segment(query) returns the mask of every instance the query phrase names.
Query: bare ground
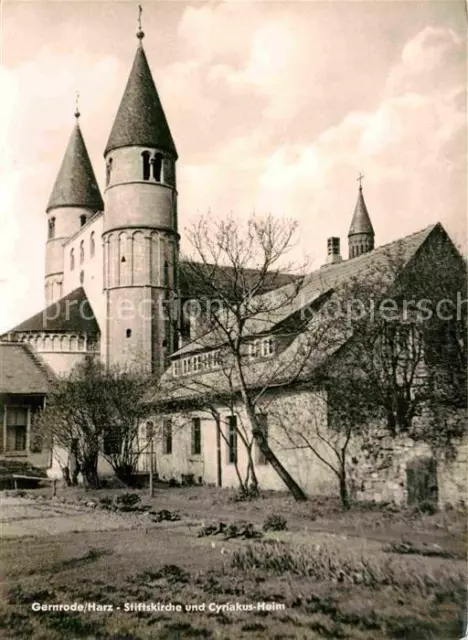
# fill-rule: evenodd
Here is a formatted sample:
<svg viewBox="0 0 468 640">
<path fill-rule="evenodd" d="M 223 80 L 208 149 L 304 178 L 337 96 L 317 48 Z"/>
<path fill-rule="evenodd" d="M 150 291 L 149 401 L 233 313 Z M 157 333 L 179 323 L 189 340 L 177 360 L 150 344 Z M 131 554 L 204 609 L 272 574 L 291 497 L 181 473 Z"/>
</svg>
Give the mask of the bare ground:
<svg viewBox="0 0 468 640">
<path fill-rule="evenodd" d="M 31 497 L 49 491 L 29 492 L 23 497 L 1 496 L 2 544 L 0 551 L 1 583 L 0 636 L 6 640 L 111 639 L 115 640 L 208 638 L 232 640 L 236 638 L 316 639 L 321 638 L 436 640 L 458 640 L 464 632 L 466 567 L 463 557 L 466 542 L 464 514 L 454 512 L 426 516 L 392 508 L 359 507 L 344 515 L 333 500 L 317 498 L 306 504 L 296 504 L 286 496 L 271 494 L 252 502 L 234 502 L 232 492 L 202 487 L 168 489 L 161 485 L 152 501 L 141 491 L 142 503 L 181 514 L 180 521 L 155 523 L 145 514 L 111 512 L 85 504 L 123 491 L 60 490 L 57 499 Z M 247 520 L 260 530 L 265 518 L 275 512 L 286 517 L 288 530 L 266 533 L 262 540 L 223 539 L 222 535 L 196 537 L 201 525 L 215 520 L 229 523 Z M 94 603 L 113 606 L 113 611 L 72 612 L 33 612 L 35 602 L 43 604 Z M 206 611 L 124 611 L 126 602 L 204 605 Z M 230 604 L 254 606 L 254 611 L 209 611 L 210 606 Z M 386 552 L 391 543 L 420 550 L 410 554 Z M 257 610 L 257 603 L 269 603 L 278 610 Z M 271 540 L 271 551 L 264 538 Z"/>
</svg>

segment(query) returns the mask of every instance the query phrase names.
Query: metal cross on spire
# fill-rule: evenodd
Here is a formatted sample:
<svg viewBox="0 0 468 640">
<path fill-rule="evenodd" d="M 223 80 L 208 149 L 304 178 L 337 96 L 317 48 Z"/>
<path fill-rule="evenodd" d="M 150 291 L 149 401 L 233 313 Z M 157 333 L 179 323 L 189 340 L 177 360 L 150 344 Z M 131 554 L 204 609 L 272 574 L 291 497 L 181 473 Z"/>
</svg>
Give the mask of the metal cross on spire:
<svg viewBox="0 0 468 640">
<path fill-rule="evenodd" d="M 138 5 L 138 23 L 137 38 L 141 41 L 144 37 L 144 33 L 142 29 L 141 19 L 142 13 L 143 10 L 141 5 Z"/>
<path fill-rule="evenodd" d="M 359 189 L 362 190 L 362 181 L 364 177 L 364 175 L 360 172 L 358 177 L 357 180 L 358 182 L 359 180 Z"/>
<path fill-rule="evenodd" d="M 78 91 L 76 93 L 75 111 L 74 115 L 77 120 L 80 116 L 81 115 L 79 109 L 79 99 L 80 95 Z"/>
</svg>

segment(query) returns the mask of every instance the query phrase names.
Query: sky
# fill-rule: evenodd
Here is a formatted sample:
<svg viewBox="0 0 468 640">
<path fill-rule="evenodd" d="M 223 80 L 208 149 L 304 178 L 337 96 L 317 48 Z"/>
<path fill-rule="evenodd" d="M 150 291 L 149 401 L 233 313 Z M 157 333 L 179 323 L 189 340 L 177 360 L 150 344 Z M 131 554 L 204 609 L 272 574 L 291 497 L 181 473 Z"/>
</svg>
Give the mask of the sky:
<svg viewBox="0 0 468 640">
<path fill-rule="evenodd" d="M 244 220 L 254 212 L 298 220 L 300 232 L 300 251 L 317 267 L 325 261 L 327 236 L 340 236 L 343 256 L 347 257 L 347 235 L 357 196 L 359 171 L 364 173 L 363 191 L 376 234 L 376 245 L 381 245 L 440 221 L 458 245 L 466 245 L 467 180 L 466 173 L 466 10 L 463 1 L 296 1 L 168 2 L 157 0 L 143 3 L 144 46 L 178 151 L 179 226 L 184 250 L 184 228 L 205 213 L 222 218 L 230 213 Z M 1 5 L 0 135 L 0 331 L 5 331 L 42 308 L 46 227 L 45 209 L 73 126 L 76 90 L 80 92 L 81 126 L 99 184 L 104 185 L 103 153 L 136 51 L 137 3 L 128 1 L 56 2 L 4 0 Z"/>
</svg>

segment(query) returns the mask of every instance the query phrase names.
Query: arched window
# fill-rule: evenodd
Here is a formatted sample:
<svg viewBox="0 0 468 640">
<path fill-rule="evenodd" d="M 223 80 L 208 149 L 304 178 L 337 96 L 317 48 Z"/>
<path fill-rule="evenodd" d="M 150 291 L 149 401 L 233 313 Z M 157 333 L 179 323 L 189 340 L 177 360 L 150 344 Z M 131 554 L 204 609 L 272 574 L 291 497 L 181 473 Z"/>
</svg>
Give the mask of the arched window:
<svg viewBox="0 0 468 640">
<path fill-rule="evenodd" d="M 87 216 L 84 214 L 82 215 L 80 215 L 80 225 L 83 226 L 85 225 L 87 220 Z"/>
<path fill-rule="evenodd" d="M 51 217 L 48 222 L 48 239 L 53 239 L 55 236 L 55 217 Z"/>
<path fill-rule="evenodd" d="M 163 274 L 163 279 L 164 277 L 163 285 L 166 287 L 170 286 L 169 285 L 169 268 L 168 261 L 166 260 L 164 261 Z"/>
<path fill-rule="evenodd" d="M 142 156 L 143 164 L 143 180 L 149 180 L 150 178 L 150 153 L 149 151 L 145 151 L 140 155 Z"/>
<path fill-rule="evenodd" d="M 106 164 L 106 186 L 108 186 L 110 182 L 112 169 L 112 164 L 113 162 L 112 158 L 109 158 Z"/>
<path fill-rule="evenodd" d="M 70 254 L 70 270 L 74 270 L 75 266 L 75 260 L 74 249 L 71 249 Z"/>
<path fill-rule="evenodd" d="M 84 260 L 84 243 L 83 239 L 80 243 L 80 264 L 83 264 Z"/>
<path fill-rule="evenodd" d="M 94 257 L 95 253 L 95 235 L 94 231 L 93 231 L 90 236 L 90 256 L 93 257 Z"/>
<path fill-rule="evenodd" d="M 156 182 L 161 182 L 162 178 L 163 155 L 160 153 L 156 153 L 154 157 L 151 162 L 153 166 L 153 177 Z"/>
</svg>

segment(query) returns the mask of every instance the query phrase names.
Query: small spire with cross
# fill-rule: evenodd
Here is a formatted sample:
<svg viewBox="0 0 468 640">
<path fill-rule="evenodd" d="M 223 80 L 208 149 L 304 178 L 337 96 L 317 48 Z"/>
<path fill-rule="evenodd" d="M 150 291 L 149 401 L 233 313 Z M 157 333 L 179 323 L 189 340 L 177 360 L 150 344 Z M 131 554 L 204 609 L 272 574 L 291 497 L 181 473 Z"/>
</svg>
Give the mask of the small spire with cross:
<svg viewBox="0 0 468 640">
<path fill-rule="evenodd" d="M 141 19 L 142 13 L 143 10 L 141 5 L 138 5 L 138 29 L 136 35 L 139 40 L 140 40 L 140 44 L 145 35 L 142 29 Z"/>
<path fill-rule="evenodd" d="M 79 92 L 76 92 L 75 113 L 74 111 L 74 114 L 75 118 L 78 120 L 81 114 L 80 115 L 79 106 L 79 99 L 80 95 Z"/>
<path fill-rule="evenodd" d="M 362 191 L 362 181 L 364 177 L 364 176 L 361 171 L 358 176 L 357 180 L 359 183 L 359 190 Z"/>
</svg>

